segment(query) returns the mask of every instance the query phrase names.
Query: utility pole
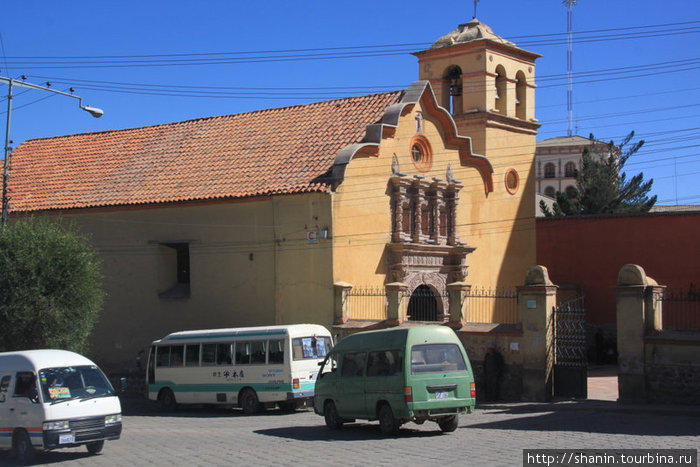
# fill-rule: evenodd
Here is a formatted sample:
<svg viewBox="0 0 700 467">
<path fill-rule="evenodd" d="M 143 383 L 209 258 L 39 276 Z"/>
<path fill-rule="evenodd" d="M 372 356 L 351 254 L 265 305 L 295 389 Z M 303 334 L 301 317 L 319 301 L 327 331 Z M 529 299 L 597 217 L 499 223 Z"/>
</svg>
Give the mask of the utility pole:
<svg viewBox="0 0 700 467">
<path fill-rule="evenodd" d="M 25 77 L 20 80 L 0 76 L 0 83 L 8 84 L 7 109 L 5 139 L 3 172 L 2 195 L 2 210 L 1 225 L 3 229 L 6 226 L 9 209 L 9 202 L 8 183 L 10 175 L 10 161 L 11 151 L 10 142 L 11 115 L 12 109 L 13 87 L 16 86 L 37 90 L 46 91 L 77 99 L 79 100 L 79 107 L 89 113 L 96 118 L 101 117 L 104 113 L 102 109 L 81 104 L 83 100 L 80 96 L 72 94 L 73 90 L 69 93 L 52 89 L 51 88 L 28 83 L 24 81 Z"/>
<path fill-rule="evenodd" d="M 579 0 L 563 0 L 563 2 L 567 7 L 567 90 L 567 120 L 568 124 L 567 129 L 567 136 L 573 136 L 573 79 L 572 75 L 573 59 L 573 40 L 572 36 L 573 22 L 573 7 Z"/>
</svg>

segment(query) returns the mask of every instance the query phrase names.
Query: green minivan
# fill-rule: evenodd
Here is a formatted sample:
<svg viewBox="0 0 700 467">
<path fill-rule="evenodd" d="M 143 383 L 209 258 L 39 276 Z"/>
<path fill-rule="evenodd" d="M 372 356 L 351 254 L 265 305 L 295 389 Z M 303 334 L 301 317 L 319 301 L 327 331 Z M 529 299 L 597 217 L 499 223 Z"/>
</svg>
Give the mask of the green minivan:
<svg viewBox="0 0 700 467">
<path fill-rule="evenodd" d="M 475 383 L 469 359 L 455 332 L 449 327 L 437 325 L 420 325 L 357 333 L 344 338 L 332 349 L 323 362 L 315 385 L 314 411 L 323 416 L 329 429 L 340 429 L 344 423 L 358 419 L 379 420 L 381 432 L 387 435 L 396 433 L 402 424 L 411 421 L 422 425 L 426 420 L 435 421 L 443 432 L 452 432 L 458 427 L 458 413 L 472 413 L 475 406 Z"/>
</svg>

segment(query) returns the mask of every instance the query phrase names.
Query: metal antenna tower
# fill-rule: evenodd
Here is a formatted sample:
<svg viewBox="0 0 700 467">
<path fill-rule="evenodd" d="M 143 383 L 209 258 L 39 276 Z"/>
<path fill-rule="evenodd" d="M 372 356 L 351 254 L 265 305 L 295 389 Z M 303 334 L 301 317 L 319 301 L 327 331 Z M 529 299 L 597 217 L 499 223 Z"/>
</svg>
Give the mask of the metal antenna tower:
<svg viewBox="0 0 700 467">
<path fill-rule="evenodd" d="M 567 130 L 567 136 L 573 136 L 573 101 L 572 97 L 573 93 L 573 78 L 572 74 L 573 60 L 573 40 L 572 36 L 573 22 L 573 7 L 579 0 L 563 0 L 563 4 L 567 5 L 567 121 L 568 125 Z"/>
</svg>

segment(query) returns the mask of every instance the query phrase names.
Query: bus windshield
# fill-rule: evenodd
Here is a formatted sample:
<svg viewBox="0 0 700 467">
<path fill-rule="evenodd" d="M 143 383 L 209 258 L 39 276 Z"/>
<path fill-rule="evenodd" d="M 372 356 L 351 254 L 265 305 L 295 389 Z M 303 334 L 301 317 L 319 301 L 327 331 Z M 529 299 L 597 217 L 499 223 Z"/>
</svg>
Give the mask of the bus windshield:
<svg viewBox="0 0 700 467">
<path fill-rule="evenodd" d="M 314 359 L 323 358 L 327 355 L 331 347 L 331 339 L 327 336 L 310 336 L 308 337 L 294 338 L 292 344 L 294 360 Z"/>
<path fill-rule="evenodd" d="M 67 367 L 47 368 L 39 371 L 39 378 L 41 385 L 41 391 L 45 402 L 58 402 L 66 400 L 113 396 L 115 393 L 110 383 L 98 367 L 89 365 Z"/>
</svg>

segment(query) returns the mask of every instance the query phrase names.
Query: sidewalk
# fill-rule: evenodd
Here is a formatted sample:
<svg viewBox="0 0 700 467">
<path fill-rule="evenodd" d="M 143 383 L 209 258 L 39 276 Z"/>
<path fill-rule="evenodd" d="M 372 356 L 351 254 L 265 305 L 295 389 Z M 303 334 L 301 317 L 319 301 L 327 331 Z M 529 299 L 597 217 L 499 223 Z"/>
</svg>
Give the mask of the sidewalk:
<svg viewBox="0 0 700 467">
<path fill-rule="evenodd" d="M 613 365 L 608 365 L 604 366 L 590 366 L 588 372 L 588 399 L 603 401 L 617 401 L 618 397 L 618 389 L 617 366 Z"/>
<path fill-rule="evenodd" d="M 559 411 L 607 411 L 614 412 L 647 413 L 662 415 L 680 415 L 700 417 L 700 406 L 653 404 L 644 404 L 622 403 L 618 402 L 618 390 L 617 367 L 613 365 L 589 367 L 588 376 L 588 399 L 557 399 L 547 402 L 509 402 L 479 403 L 476 408 L 486 410 L 506 410 L 516 413 Z"/>
</svg>

